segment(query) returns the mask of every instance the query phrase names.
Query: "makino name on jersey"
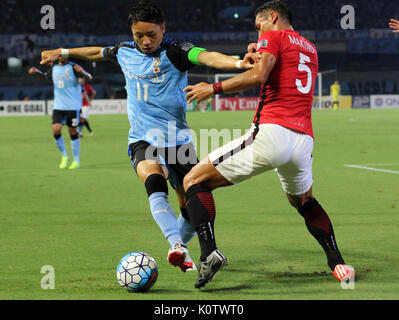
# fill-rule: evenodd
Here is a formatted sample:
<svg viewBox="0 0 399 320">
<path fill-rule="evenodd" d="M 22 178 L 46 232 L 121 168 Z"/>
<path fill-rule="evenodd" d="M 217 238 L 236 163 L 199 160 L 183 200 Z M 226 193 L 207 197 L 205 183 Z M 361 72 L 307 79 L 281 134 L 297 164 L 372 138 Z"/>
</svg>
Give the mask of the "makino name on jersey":
<svg viewBox="0 0 399 320">
<path fill-rule="evenodd" d="M 181 43 L 165 37 L 160 47 L 151 55 L 142 53 L 135 42 L 124 42 L 114 46 L 104 48 L 102 53 L 103 57 L 120 65 L 126 79 L 128 117 L 131 127 L 129 133 L 129 144 L 139 141 L 145 141 L 156 147 L 169 147 L 181 145 L 191 142 L 191 132 L 186 121 L 186 110 L 187 104 L 183 90 L 187 85 L 187 71 L 195 65 L 188 59 L 188 53 L 194 46 L 189 43 Z"/>
</svg>

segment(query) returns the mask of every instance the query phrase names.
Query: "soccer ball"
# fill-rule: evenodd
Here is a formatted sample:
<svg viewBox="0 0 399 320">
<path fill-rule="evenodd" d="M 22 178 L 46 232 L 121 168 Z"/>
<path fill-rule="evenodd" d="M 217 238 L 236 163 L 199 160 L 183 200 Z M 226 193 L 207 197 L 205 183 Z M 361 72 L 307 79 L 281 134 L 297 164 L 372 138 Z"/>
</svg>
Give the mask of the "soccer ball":
<svg viewBox="0 0 399 320">
<path fill-rule="evenodd" d="M 144 292 L 150 289 L 155 283 L 157 279 L 158 275 L 158 267 L 156 262 L 154 258 L 149 255 L 145 253 L 140 251 L 136 251 L 128 254 L 123 257 L 120 261 L 116 269 L 117 279 L 120 285 L 125 288 L 130 292 Z"/>
</svg>

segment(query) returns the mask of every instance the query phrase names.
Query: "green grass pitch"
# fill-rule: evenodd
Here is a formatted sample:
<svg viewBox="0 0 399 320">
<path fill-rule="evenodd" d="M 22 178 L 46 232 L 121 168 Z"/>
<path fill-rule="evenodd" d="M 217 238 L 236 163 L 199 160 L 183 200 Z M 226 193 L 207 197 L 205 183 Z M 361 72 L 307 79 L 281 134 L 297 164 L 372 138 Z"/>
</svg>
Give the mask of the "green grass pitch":
<svg viewBox="0 0 399 320">
<path fill-rule="evenodd" d="M 216 190 L 214 194 L 217 208 L 216 235 L 218 246 L 229 259 L 229 265 L 215 276 L 214 280 L 201 290 L 194 288 L 196 272 L 184 273 L 168 264 L 166 259 L 168 244 L 152 218 L 144 188 L 131 167 L 127 154 L 127 132 L 129 127 L 126 115 L 91 116 L 91 125 L 95 133 L 93 137 L 85 136 L 81 141 L 81 169 L 74 171 L 58 169 L 60 155 L 51 137 L 50 117 L 1 117 L 0 122 L 0 299 L 159 299 L 163 300 L 186 299 L 202 300 L 225 299 L 233 300 L 250 299 L 399 299 L 399 173 L 399 114 L 399 110 L 315 110 L 313 114 L 315 145 L 313 154 L 314 194 L 327 211 L 333 223 L 339 247 L 346 262 L 357 269 L 355 288 L 344 290 L 331 274 L 321 248 L 308 233 L 301 216 L 288 204 L 275 173 L 271 171 L 236 186 Z M 159 264 L 159 278 L 154 287 L 145 294 L 128 293 L 118 286 L 115 270 L 120 258 L 130 251 L 142 250 L 153 256 Z M 218 113 L 188 113 L 188 122 L 197 133 L 201 129 L 248 128 L 254 112 L 222 112 Z M 53 265 L 55 273 L 55 290 L 41 289 L 41 268 L 46 265 Z M 198 241 L 195 237 L 189 246 L 192 257 L 197 261 L 199 254 Z M 349 167 L 344 165 L 356 165 L 391 171 L 387 172 Z M 170 190 L 170 200 L 177 212 L 178 206 L 174 193 Z M 69 138 L 64 127 L 65 142 L 70 153 Z"/>
</svg>

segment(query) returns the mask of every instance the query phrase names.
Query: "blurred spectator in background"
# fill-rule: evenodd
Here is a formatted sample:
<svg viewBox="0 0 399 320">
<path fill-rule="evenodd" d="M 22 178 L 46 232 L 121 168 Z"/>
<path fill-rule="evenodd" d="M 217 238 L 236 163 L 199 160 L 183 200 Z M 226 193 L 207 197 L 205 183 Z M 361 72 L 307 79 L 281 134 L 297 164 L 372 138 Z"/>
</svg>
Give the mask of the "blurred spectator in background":
<svg viewBox="0 0 399 320">
<path fill-rule="evenodd" d="M 84 77 L 79 77 L 78 80 L 80 84 L 82 87 L 82 113 L 80 118 L 79 133 L 80 137 L 84 137 L 81 133 L 83 128 L 83 126 L 85 126 L 89 132 L 89 136 L 93 136 L 93 132 L 89 124 L 88 119 L 90 111 L 91 103 L 91 102 L 94 98 L 96 94 L 96 92 L 91 85 L 87 83 Z"/>
<path fill-rule="evenodd" d="M 341 88 L 338 81 L 336 80 L 330 88 L 330 94 L 332 97 L 332 107 L 334 110 L 338 109 L 339 105 L 339 97 L 341 92 Z"/>
</svg>

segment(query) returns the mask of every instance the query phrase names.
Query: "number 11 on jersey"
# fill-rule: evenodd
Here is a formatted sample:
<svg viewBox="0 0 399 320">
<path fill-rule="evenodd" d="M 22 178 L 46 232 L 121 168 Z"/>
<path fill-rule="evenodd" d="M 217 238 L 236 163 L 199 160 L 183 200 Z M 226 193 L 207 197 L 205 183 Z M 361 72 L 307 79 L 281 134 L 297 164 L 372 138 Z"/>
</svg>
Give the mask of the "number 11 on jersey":
<svg viewBox="0 0 399 320">
<path fill-rule="evenodd" d="M 148 100 L 148 84 L 143 84 L 143 100 L 142 97 L 142 91 L 141 86 L 139 81 L 136 82 L 137 88 L 137 100 L 139 101 L 144 100 L 142 101 L 147 102 Z"/>
</svg>

